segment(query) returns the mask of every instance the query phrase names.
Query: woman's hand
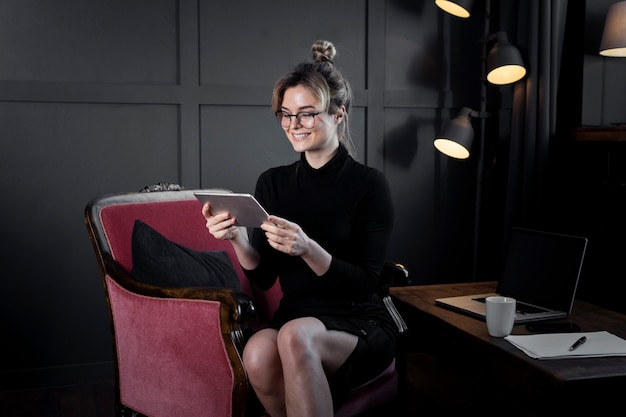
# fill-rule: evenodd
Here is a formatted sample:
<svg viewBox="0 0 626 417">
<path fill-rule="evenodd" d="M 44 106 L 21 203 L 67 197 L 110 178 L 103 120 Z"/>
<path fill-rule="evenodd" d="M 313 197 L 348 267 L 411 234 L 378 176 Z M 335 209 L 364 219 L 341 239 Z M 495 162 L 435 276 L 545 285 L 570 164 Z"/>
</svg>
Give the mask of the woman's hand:
<svg viewBox="0 0 626 417">
<path fill-rule="evenodd" d="M 265 232 L 268 242 L 274 249 L 292 256 L 300 256 L 319 277 L 328 271 L 332 258 L 332 256 L 315 241 L 307 236 L 299 225 L 276 216 L 270 216 L 267 221 L 261 225 L 261 229 Z"/>
<path fill-rule="evenodd" d="M 215 215 L 211 214 L 209 203 L 205 203 L 202 208 L 202 213 L 206 220 L 206 227 L 209 231 L 216 239 L 229 240 L 235 239 L 239 233 L 239 228 L 235 224 L 236 219 L 231 216 L 228 212 L 220 213 Z"/>
<path fill-rule="evenodd" d="M 304 256 L 307 252 L 309 247 L 310 239 L 304 232 L 299 225 L 276 216 L 270 216 L 268 220 L 261 225 L 261 229 L 264 231 L 270 245 L 277 250 L 293 256 Z"/>
<path fill-rule="evenodd" d="M 236 219 L 232 217 L 229 213 L 225 213 L 211 214 L 209 203 L 205 203 L 202 208 L 202 213 L 206 220 L 206 227 L 209 231 L 216 239 L 225 240 L 229 240 L 233 247 L 240 264 L 244 269 L 253 270 L 259 265 L 260 260 L 258 252 L 250 245 L 247 238 L 245 229 L 235 225 Z"/>
</svg>

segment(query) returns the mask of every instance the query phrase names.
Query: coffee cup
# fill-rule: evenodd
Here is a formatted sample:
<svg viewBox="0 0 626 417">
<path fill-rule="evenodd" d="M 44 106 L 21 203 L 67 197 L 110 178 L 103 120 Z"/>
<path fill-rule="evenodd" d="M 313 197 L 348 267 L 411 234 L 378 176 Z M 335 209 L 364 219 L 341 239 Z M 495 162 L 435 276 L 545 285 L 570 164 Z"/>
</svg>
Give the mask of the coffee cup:
<svg viewBox="0 0 626 417">
<path fill-rule="evenodd" d="M 502 296 L 490 296 L 485 299 L 486 313 L 486 321 L 489 335 L 495 337 L 507 337 L 511 332 L 514 324 L 516 305 L 516 301 L 514 298 Z"/>
</svg>

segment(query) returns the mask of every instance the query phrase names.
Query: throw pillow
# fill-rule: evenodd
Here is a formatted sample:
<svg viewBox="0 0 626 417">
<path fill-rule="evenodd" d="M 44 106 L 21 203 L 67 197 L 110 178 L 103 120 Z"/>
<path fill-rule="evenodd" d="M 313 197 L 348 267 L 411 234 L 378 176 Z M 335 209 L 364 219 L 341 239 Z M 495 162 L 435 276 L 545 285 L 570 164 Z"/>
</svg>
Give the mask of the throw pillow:
<svg viewBox="0 0 626 417">
<path fill-rule="evenodd" d="M 241 290 L 241 284 L 238 276 L 228 256 L 225 251 L 212 251 L 200 252 L 192 250 L 169 240 L 147 224 L 137 219 L 134 225 L 132 236 L 132 255 L 133 265 L 132 274 L 137 280 L 159 286 L 188 287 L 206 286 L 213 287 L 226 287 Z"/>
</svg>

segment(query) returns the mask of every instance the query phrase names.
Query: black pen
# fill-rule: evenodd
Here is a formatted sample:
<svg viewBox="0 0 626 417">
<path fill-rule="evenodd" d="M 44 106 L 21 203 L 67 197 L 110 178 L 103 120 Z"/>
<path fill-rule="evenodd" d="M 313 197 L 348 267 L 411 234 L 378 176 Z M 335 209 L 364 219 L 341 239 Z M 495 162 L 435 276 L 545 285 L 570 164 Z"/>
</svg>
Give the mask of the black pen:
<svg viewBox="0 0 626 417">
<path fill-rule="evenodd" d="M 569 351 L 572 351 L 576 349 L 586 342 L 587 338 L 584 336 L 583 336 L 574 343 L 569 349 Z"/>
</svg>

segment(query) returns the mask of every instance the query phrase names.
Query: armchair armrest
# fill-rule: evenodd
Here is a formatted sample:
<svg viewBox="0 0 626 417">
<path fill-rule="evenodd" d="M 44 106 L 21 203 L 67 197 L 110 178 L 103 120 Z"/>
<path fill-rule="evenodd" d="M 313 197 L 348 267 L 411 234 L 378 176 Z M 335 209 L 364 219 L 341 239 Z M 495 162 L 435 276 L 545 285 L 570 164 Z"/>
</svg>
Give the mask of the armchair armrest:
<svg viewBox="0 0 626 417">
<path fill-rule="evenodd" d="M 150 297 L 207 300 L 221 302 L 225 307 L 225 312 L 220 319 L 224 333 L 228 332 L 237 350 L 242 353 L 246 338 L 244 332 L 248 324 L 252 324 L 257 317 L 256 309 L 252 300 L 247 294 L 233 289 L 220 287 L 162 287 L 143 282 L 137 280 L 108 254 L 104 254 L 104 273 L 114 279 L 117 283 L 128 291 Z M 109 302 L 107 294 L 107 304 Z"/>
<path fill-rule="evenodd" d="M 408 269 L 401 264 L 388 261 L 384 265 L 381 274 L 381 281 L 379 290 L 379 294 L 385 306 L 389 312 L 396 325 L 399 334 L 403 334 L 408 331 L 408 327 L 392 300 L 389 294 L 389 286 L 403 286 L 411 284 L 411 278 Z"/>
<path fill-rule="evenodd" d="M 112 327 L 116 377 L 118 382 L 117 397 L 121 406 L 136 409 L 154 410 L 166 405 L 179 406 L 171 403 L 170 392 L 164 393 L 163 397 L 146 399 L 142 392 L 144 384 L 156 391 L 165 381 L 175 387 L 172 392 L 179 390 L 186 392 L 190 386 L 211 390 L 213 380 L 192 373 L 184 377 L 185 369 L 194 369 L 199 364 L 215 378 L 221 374 L 224 383 L 218 388 L 221 392 L 220 397 L 194 398 L 194 407 L 228 407 L 223 400 L 225 394 L 230 390 L 232 398 L 227 403 L 232 405 L 232 416 L 243 416 L 249 388 L 246 373 L 241 359 L 246 338 L 245 328 L 256 316 L 254 304 L 246 294 L 229 288 L 205 287 L 181 288 L 161 287 L 138 281 L 109 255 L 105 255 L 103 262 L 105 293 Z M 163 366 L 154 367 L 151 361 L 163 353 L 169 359 L 163 362 Z M 221 343 L 220 355 L 204 358 L 214 347 Z M 191 327 L 199 330 L 186 333 Z M 163 320 L 158 318 L 160 314 L 164 314 Z M 189 341 L 183 338 L 189 334 Z M 196 301 L 209 301 L 202 304 Z"/>
</svg>

